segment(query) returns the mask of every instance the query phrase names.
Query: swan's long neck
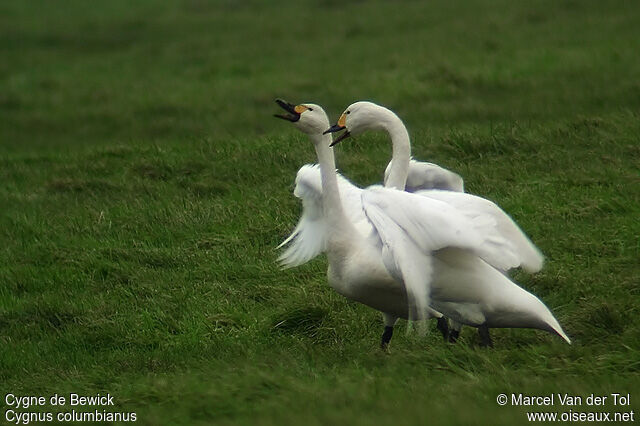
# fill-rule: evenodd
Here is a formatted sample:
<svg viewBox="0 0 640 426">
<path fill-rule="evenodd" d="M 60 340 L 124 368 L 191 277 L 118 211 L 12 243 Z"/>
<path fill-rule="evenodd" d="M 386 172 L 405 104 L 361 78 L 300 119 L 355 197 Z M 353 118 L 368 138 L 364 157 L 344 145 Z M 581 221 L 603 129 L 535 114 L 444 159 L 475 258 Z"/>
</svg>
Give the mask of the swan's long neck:
<svg viewBox="0 0 640 426">
<path fill-rule="evenodd" d="M 330 228 L 330 232 L 334 235 L 344 234 L 345 238 L 351 236 L 355 229 L 353 225 L 349 220 L 344 212 L 340 197 L 333 150 L 330 146 L 332 139 L 331 135 L 310 135 L 313 140 L 320 168 L 321 174 L 322 193 L 324 213 L 325 217 Z"/>
<path fill-rule="evenodd" d="M 385 183 L 386 187 L 404 190 L 408 175 L 411 152 L 410 139 L 406 128 L 398 116 L 389 110 L 384 109 L 381 125 L 390 135 L 392 143 L 392 163 L 388 177 Z"/>
</svg>

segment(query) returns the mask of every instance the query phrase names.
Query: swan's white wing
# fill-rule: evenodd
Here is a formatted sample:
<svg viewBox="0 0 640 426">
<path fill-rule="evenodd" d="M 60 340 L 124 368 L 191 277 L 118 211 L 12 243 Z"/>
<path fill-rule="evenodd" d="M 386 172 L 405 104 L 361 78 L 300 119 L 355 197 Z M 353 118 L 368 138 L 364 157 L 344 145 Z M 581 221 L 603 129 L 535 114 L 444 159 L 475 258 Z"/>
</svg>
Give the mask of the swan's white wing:
<svg viewBox="0 0 640 426">
<path fill-rule="evenodd" d="M 387 270 L 394 279 L 403 283 L 407 292 L 409 307 L 409 320 L 418 320 L 428 317 L 430 296 L 430 284 L 432 275 L 431 258 L 423 252 L 407 234 L 400 225 L 385 214 L 384 209 L 378 207 L 374 202 L 366 209 L 367 217 L 373 225 L 382 246 L 382 259 Z"/>
<path fill-rule="evenodd" d="M 513 219 L 494 203 L 486 199 L 466 193 L 457 193 L 446 191 L 430 190 L 428 191 L 419 191 L 417 194 L 442 201 L 456 208 L 466 216 L 472 219 L 479 216 L 491 216 L 495 221 L 495 231 L 511 244 L 513 250 L 518 257 L 518 261 L 515 267 L 520 266 L 525 270 L 529 272 L 537 272 L 543 267 L 544 257 L 539 250 L 513 220 Z M 492 266 L 502 269 L 493 263 Z"/>
<path fill-rule="evenodd" d="M 278 247 L 288 246 L 278 259 L 284 268 L 288 268 L 301 265 L 321 254 L 326 249 L 326 237 L 327 233 L 326 224 L 323 213 L 321 176 L 319 166 L 307 164 L 301 167 L 297 174 L 294 195 L 302 200 L 303 208 L 300 219 L 294 230 Z M 337 174 L 340 194 L 344 210 L 348 217 L 356 226 L 368 224 L 362 208 L 362 203 L 360 194 L 362 190 L 351 183 L 339 174 Z"/>
<path fill-rule="evenodd" d="M 519 260 L 511 244 L 497 230 L 495 219 L 491 215 L 478 212 L 473 216 L 465 214 L 454 206 L 436 199 L 393 189 L 376 186 L 368 188 L 362 193 L 363 207 L 368 218 L 372 221 L 371 209 L 377 209 L 406 233 L 423 252 L 428 253 L 447 247 L 456 247 L 472 251 L 489 263 L 500 269 L 508 269 L 517 265 Z M 376 231 L 381 232 L 380 228 L 374 224 Z"/>
<path fill-rule="evenodd" d="M 461 195 L 464 191 L 463 179 L 457 174 L 432 163 L 415 161 L 411 158 L 406 187 L 406 192 L 414 192 L 443 201 L 457 208 L 466 216 L 473 218 L 479 215 L 490 215 L 495 220 L 497 232 L 508 241 L 519 258 L 518 262 L 514 267 L 521 266 L 526 272 L 536 272 L 542 269 L 544 257 L 538 249 L 511 218 L 502 209 L 492 202 L 480 197 L 465 194 Z M 390 162 L 385 171 L 385 182 L 387 178 L 392 162 Z M 499 267 L 493 263 L 492 266 Z"/>
<path fill-rule="evenodd" d="M 495 231 L 495 220 L 489 215 L 480 214 L 472 218 L 464 215 L 454 207 L 444 202 L 431 198 L 396 190 L 379 187 L 371 187 L 362 192 L 363 208 L 383 246 L 383 259 L 385 266 L 396 279 L 402 279 L 412 304 L 418 309 L 418 314 L 424 312 L 429 303 L 431 275 L 431 256 L 433 252 L 450 247 L 458 248 L 470 251 L 494 265 L 505 270 L 511 268 L 518 260 L 509 243 Z"/>
<path fill-rule="evenodd" d="M 405 187 L 406 192 L 415 192 L 421 190 L 436 189 L 460 192 L 464 192 L 464 182 L 461 176 L 438 165 L 427 162 L 421 162 L 411 159 L 409 164 L 408 175 Z M 386 184 L 392 163 L 392 160 L 385 169 L 384 180 Z"/>
</svg>

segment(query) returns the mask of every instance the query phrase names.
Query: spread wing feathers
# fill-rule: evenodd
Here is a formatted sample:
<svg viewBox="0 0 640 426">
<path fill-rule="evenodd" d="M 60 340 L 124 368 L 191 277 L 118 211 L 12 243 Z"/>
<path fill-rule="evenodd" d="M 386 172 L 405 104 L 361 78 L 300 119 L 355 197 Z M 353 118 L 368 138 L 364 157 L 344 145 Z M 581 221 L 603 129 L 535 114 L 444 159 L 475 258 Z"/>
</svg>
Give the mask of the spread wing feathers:
<svg viewBox="0 0 640 426">
<path fill-rule="evenodd" d="M 419 191 L 417 194 L 442 201 L 454 207 L 466 216 L 472 219 L 476 217 L 485 216 L 490 216 L 495 222 L 495 230 L 499 235 L 510 243 L 518 259 L 514 267 L 520 266 L 528 272 L 537 272 L 542 268 L 544 261 L 544 257 L 539 250 L 511 218 L 499 207 L 495 203 L 480 197 L 464 193 L 457 193 L 445 191 L 432 190 L 428 191 Z M 492 266 L 502 269 L 497 266 L 492 264 Z"/>
<path fill-rule="evenodd" d="M 510 243 L 497 232 L 495 219 L 490 215 L 478 213 L 474 216 L 465 215 L 455 207 L 436 199 L 380 187 L 371 187 L 362 193 L 363 205 L 365 213 L 377 232 L 383 244 L 389 246 L 396 241 L 403 245 L 406 239 L 410 239 L 416 248 L 428 257 L 435 251 L 448 247 L 455 247 L 471 251 L 498 269 L 507 270 L 518 265 L 519 259 Z M 401 233 L 402 237 L 396 234 Z"/>
<path fill-rule="evenodd" d="M 294 230 L 277 248 L 286 247 L 285 251 L 279 256 L 278 260 L 283 268 L 295 267 L 305 263 L 322 253 L 326 247 L 326 223 L 323 216 L 322 189 L 320 170 L 318 165 L 307 164 L 300 168 L 296 177 L 294 195 L 302 200 L 302 214 Z M 337 174 L 340 194 L 344 210 L 350 220 L 356 224 L 366 222 L 366 218 L 362 209 L 361 190 L 339 174 Z"/>
<path fill-rule="evenodd" d="M 406 192 L 415 192 L 421 190 L 436 189 L 460 192 L 464 192 L 464 182 L 461 176 L 438 165 L 427 162 L 421 162 L 411 159 L 409 165 L 408 175 L 405 188 Z M 387 181 L 392 163 L 392 160 L 385 170 L 384 182 Z"/>
<path fill-rule="evenodd" d="M 409 305 L 409 320 L 421 320 L 429 317 L 430 291 L 432 272 L 431 257 L 420 250 L 412 238 L 405 232 L 401 226 L 385 214 L 383 210 L 372 204 L 371 208 L 366 209 L 367 216 L 373 225 L 382 244 L 382 257 L 384 264 L 390 275 L 400 282 L 404 283 Z"/>
</svg>

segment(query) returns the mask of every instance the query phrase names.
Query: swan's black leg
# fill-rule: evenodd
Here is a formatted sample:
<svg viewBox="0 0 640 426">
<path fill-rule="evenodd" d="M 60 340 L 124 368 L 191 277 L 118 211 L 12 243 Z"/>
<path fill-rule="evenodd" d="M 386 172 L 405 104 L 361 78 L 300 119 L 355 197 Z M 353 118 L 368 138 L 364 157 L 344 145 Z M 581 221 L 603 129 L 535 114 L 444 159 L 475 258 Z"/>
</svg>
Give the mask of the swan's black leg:
<svg viewBox="0 0 640 426">
<path fill-rule="evenodd" d="M 437 328 L 441 333 L 446 342 L 449 338 L 449 327 L 448 320 L 443 316 L 437 319 Z"/>
<path fill-rule="evenodd" d="M 449 339 L 447 340 L 451 343 L 456 343 L 460 335 L 461 327 L 462 329 L 462 324 L 456 321 L 452 320 L 451 319 L 450 326 Z"/>
<path fill-rule="evenodd" d="M 385 327 L 382 335 L 381 342 L 381 346 L 380 344 L 381 349 L 386 350 L 392 337 L 393 333 L 394 326 L 397 322 L 398 318 L 386 313 L 383 313 L 383 318 Z"/>
<path fill-rule="evenodd" d="M 493 347 L 493 343 L 491 338 L 490 335 L 488 326 L 484 325 L 483 325 L 478 328 L 478 333 L 481 341 L 480 342 L 480 346 L 483 347 Z"/>
<path fill-rule="evenodd" d="M 381 341 L 381 349 L 387 349 L 389 343 L 392 337 L 393 333 L 393 326 L 385 326 Z"/>
</svg>

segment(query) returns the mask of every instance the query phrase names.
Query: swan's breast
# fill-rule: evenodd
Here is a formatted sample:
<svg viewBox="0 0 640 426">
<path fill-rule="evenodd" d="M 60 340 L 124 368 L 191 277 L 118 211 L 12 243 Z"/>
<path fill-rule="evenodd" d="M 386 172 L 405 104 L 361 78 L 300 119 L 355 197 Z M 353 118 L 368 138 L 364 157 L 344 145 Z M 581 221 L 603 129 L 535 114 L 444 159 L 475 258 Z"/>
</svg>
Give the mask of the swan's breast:
<svg viewBox="0 0 640 426">
<path fill-rule="evenodd" d="M 359 250 L 355 250 L 340 259 L 329 254 L 328 282 L 339 293 L 351 300 L 357 301 L 382 312 L 405 318 L 407 317 L 407 299 L 404 286 L 393 279 L 387 271 L 377 250 L 365 248 Z"/>
</svg>

